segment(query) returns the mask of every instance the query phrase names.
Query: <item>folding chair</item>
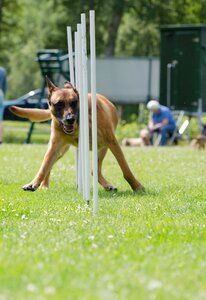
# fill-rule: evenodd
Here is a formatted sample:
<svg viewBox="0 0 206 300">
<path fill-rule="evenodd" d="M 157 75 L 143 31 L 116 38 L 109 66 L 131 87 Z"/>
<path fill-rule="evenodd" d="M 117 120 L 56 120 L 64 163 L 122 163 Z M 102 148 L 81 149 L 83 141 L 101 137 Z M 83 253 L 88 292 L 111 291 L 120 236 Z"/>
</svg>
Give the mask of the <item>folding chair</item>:
<svg viewBox="0 0 206 300">
<path fill-rule="evenodd" d="M 170 145 L 172 145 L 176 139 L 182 139 L 183 137 L 183 135 L 185 131 L 188 127 L 189 123 L 189 120 L 188 119 L 183 122 L 181 126 L 181 123 L 184 116 L 184 111 L 180 111 L 179 115 L 176 122 L 176 128 L 171 137 L 168 143 Z"/>
<path fill-rule="evenodd" d="M 37 52 L 37 60 L 39 64 L 43 80 L 41 91 L 39 95 L 39 99 L 37 106 L 38 108 L 42 108 L 42 101 L 45 96 L 47 96 L 47 87 L 46 76 L 48 76 L 50 80 L 51 80 L 58 86 L 61 80 L 61 79 L 70 80 L 70 75 L 68 67 L 68 55 L 65 51 L 58 49 L 44 49 L 46 50 L 41 50 Z M 32 133 L 34 129 L 35 123 L 36 122 L 31 122 L 30 125 L 26 140 L 26 143 L 30 143 Z"/>
</svg>

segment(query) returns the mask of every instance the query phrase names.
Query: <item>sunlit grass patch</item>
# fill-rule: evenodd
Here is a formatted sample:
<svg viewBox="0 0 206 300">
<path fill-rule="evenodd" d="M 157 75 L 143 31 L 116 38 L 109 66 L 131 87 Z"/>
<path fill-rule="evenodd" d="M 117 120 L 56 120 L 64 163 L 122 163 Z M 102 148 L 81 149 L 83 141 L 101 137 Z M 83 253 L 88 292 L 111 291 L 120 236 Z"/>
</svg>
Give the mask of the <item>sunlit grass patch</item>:
<svg viewBox="0 0 206 300">
<path fill-rule="evenodd" d="M 97 216 L 93 215 L 92 200 L 89 208 L 76 191 L 74 155 L 73 149 L 54 166 L 51 176 L 50 188 L 46 191 L 39 190 L 33 193 L 25 192 L 20 187 L 33 178 L 39 167 L 47 145 L 5 145 L 0 148 L 0 278 L 0 299 L 122 299 L 199 299 L 205 299 L 206 295 L 205 279 L 206 241 L 205 215 L 206 210 L 205 169 L 205 151 L 195 151 L 187 147 L 131 149 L 123 148 L 132 170 L 145 186 L 145 193 L 134 194 L 123 177 L 118 165 L 109 152 L 103 164 L 103 172 L 106 178 L 118 187 L 118 191 L 109 193 L 99 187 L 99 212 Z"/>
</svg>

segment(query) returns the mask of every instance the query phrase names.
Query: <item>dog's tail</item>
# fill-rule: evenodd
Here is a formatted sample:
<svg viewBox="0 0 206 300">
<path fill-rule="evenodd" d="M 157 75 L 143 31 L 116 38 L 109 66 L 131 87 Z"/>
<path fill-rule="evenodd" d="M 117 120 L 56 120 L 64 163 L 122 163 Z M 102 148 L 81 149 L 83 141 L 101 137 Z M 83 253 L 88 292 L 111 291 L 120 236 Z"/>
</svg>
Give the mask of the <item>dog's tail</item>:
<svg viewBox="0 0 206 300">
<path fill-rule="evenodd" d="M 16 106 L 13 106 L 9 107 L 9 109 L 13 114 L 23 118 L 26 118 L 32 121 L 41 122 L 46 121 L 51 119 L 51 114 L 49 109 L 39 109 L 25 108 L 21 108 Z"/>
</svg>

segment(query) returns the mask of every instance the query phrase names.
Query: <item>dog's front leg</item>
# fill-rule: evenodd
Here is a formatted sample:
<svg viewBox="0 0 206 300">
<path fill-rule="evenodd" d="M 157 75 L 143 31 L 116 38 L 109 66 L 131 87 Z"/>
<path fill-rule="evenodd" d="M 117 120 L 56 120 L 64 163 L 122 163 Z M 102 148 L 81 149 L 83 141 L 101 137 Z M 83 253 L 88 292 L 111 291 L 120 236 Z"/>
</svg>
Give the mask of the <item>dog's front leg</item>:
<svg viewBox="0 0 206 300">
<path fill-rule="evenodd" d="M 124 177 L 130 185 L 133 190 L 136 191 L 143 191 L 144 189 L 144 188 L 140 182 L 136 179 L 131 171 L 125 158 L 121 148 L 118 143 L 114 135 L 110 140 L 109 139 L 108 145 L 110 149 L 114 155 L 118 162 L 120 167 L 121 167 Z"/>
<path fill-rule="evenodd" d="M 47 189 L 49 187 L 49 183 L 50 171 L 41 183 L 39 188 L 43 189 Z M 62 157 L 65 153 L 66 152 L 68 151 L 69 147 L 69 145 L 65 145 L 67 146 L 62 147 L 58 157 L 57 157 L 56 161 Z"/>
<path fill-rule="evenodd" d="M 55 163 L 57 159 L 61 157 L 66 151 L 69 147 L 67 145 L 63 145 L 61 141 L 57 141 L 57 139 L 50 141 L 48 148 L 40 168 L 37 174 L 31 183 L 24 185 L 23 188 L 26 191 L 35 191 L 39 186 L 43 187 L 45 182 L 47 185 L 49 181 L 49 175 L 54 163 Z"/>
</svg>

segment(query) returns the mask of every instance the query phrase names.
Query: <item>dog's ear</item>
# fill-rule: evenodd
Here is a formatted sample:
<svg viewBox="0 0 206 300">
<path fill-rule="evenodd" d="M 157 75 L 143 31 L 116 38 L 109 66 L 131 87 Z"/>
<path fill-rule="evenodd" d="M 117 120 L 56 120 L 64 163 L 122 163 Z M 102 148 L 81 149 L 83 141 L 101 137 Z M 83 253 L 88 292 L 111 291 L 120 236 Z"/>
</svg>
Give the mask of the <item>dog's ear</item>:
<svg viewBox="0 0 206 300">
<path fill-rule="evenodd" d="M 47 87 L 48 85 L 49 94 L 50 94 L 54 91 L 58 89 L 46 75 Z"/>
<path fill-rule="evenodd" d="M 72 82 L 66 81 L 64 83 L 64 88 L 73 89 L 76 94 L 77 94 L 77 95 L 79 99 L 79 93 L 75 87 L 70 83 Z"/>
<path fill-rule="evenodd" d="M 72 82 L 66 81 L 64 83 L 64 88 L 73 89 L 74 89 L 74 86 L 70 83 Z"/>
</svg>

